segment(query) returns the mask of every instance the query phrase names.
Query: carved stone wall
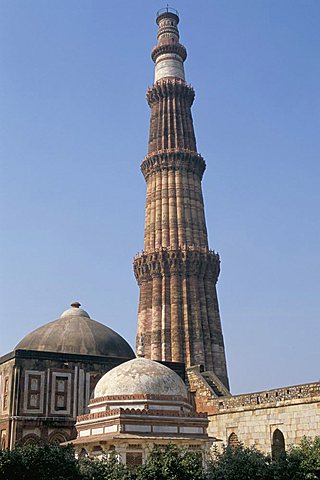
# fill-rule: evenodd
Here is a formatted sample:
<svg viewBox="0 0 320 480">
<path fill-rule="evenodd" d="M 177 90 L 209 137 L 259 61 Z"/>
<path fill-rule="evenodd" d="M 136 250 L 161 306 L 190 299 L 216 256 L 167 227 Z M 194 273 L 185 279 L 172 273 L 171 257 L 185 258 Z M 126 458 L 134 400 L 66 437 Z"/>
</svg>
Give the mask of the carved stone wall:
<svg viewBox="0 0 320 480">
<path fill-rule="evenodd" d="M 2 441 L 0 448 L 11 448 L 19 444 L 34 443 L 32 444 L 55 443 L 75 438 L 75 423 L 77 415 L 86 413 L 91 393 L 97 382 L 105 372 L 129 359 L 112 357 L 106 357 L 21 350 L 17 350 L 5 356 L 0 358 L 0 437 Z"/>
</svg>

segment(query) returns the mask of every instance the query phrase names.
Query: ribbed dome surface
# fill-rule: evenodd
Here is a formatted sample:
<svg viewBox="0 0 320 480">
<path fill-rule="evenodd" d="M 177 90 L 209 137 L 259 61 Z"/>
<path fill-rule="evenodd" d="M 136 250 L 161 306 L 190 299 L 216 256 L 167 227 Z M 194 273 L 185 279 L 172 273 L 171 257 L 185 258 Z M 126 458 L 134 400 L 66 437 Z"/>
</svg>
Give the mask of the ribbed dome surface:
<svg viewBox="0 0 320 480">
<path fill-rule="evenodd" d="M 136 358 L 120 365 L 107 372 L 98 382 L 95 388 L 94 395 L 94 399 L 105 396 L 140 395 L 162 395 L 179 396 L 187 398 L 187 390 L 185 385 L 179 375 L 169 368 L 161 364 L 151 360 L 143 358 Z"/>
<path fill-rule="evenodd" d="M 74 306 L 64 312 L 59 319 L 46 324 L 35 330 L 23 338 L 14 349 L 33 350 L 90 355 L 108 356 L 117 357 L 130 358 L 134 357 L 134 353 L 129 344 L 118 334 L 106 326 L 90 318 L 87 312 L 79 308 L 80 304 L 75 303 Z"/>
</svg>

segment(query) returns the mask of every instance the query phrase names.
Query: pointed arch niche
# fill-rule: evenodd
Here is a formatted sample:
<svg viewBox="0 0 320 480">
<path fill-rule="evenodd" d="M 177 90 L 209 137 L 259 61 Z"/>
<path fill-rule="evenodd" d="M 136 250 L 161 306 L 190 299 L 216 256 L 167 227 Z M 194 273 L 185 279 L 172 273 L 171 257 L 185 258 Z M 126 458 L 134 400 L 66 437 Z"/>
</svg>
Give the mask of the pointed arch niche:
<svg viewBox="0 0 320 480">
<path fill-rule="evenodd" d="M 50 434 L 49 439 L 48 439 L 50 444 L 52 444 L 59 445 L 59 444 L 67 441 L 68 439 L 65 433 L 63 432 L 57 431 Z"/>
<path fill-rule="evenodd" d="M 240 443 L 237 434 L 234 432 L 233 432 L 229 435 L 228 440 L 228 446 L 233 449 L 234 449 L 238 447 Z"/>
<path fill-rule="evenodd" d="M 278 428 L 273 432 L 272 439 L 272 443 L 271 447 L 272 455 L 272 459 L 275 460 L 279 459 L 285 452 L 285 441 L 283 433 Z"/>
</svg>

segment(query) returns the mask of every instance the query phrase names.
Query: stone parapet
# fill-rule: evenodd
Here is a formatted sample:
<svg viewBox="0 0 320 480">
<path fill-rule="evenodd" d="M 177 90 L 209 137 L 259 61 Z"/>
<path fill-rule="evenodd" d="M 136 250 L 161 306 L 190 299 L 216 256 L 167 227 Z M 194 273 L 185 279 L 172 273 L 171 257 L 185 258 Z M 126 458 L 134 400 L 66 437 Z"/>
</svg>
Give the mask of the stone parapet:
<svg viewBox="0 0 320 480">
<path fill-rule="evenodd" d="M 218 384 L 220 392 L 215 392 L 205 378 L 206 372 L 201 372 L 199 366 L 195 366 L 187 369 L 187 375 L 190 391 L 194 394 L 197 411 L 202 412 L 206 412 L 211 415 L 220 414 L 241 412 L 242 411 L 265 409 L 281 407 L 298 404 L 316 403 L 320 402 L 320 383 L 317 382 L 263 391 L 237 395 L 233 396 Z"/>
<path fill-rule="evenodd" d="M 316 383 L 305 384 L 280 388 L 252 393 L 238 395 L 227 398 L 219 399 L 219 401 L 215 401 L 218 413 L 226 410 L 230 410 L 266 408 L 272 406 L 278 406 L 291 403 L 289 402 L 299 402 L 301 403 L 315 400 L 320 401 L 320 382 L 314 382 Z"/>
<path fill-rule="evenodd" d="M 229 398 L 213 398 L 208 401 L 208 407 L 205 411 L 209 412 L 209 433 L 228 445 L 233 438 L 249 447 L 253 446 L 267 453 L 271 454 L 276 446 L 275 437 L 279 433 L 284 439 L 284 449 L 293 444 L 298 445 L 305 436 L 312 438 L 320 435 L 320 382 L 287 387 L 265 391 L 239 395 Z"/>
</svg>

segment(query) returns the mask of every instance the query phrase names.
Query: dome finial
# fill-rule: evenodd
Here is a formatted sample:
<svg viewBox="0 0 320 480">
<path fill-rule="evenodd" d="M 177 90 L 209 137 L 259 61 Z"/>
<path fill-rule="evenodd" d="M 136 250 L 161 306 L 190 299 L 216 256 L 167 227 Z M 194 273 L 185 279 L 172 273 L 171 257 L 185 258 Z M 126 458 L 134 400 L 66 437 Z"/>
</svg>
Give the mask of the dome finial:
<svg viewBox="0 0 320 480">
<path fill-rule="evenodd" d="M 71 307 L 78 308 L 81 306 L 81 302 L 80 304 L 78 301 L 74 301 L 76 302 L 71 303 Z"/>
</svg>

